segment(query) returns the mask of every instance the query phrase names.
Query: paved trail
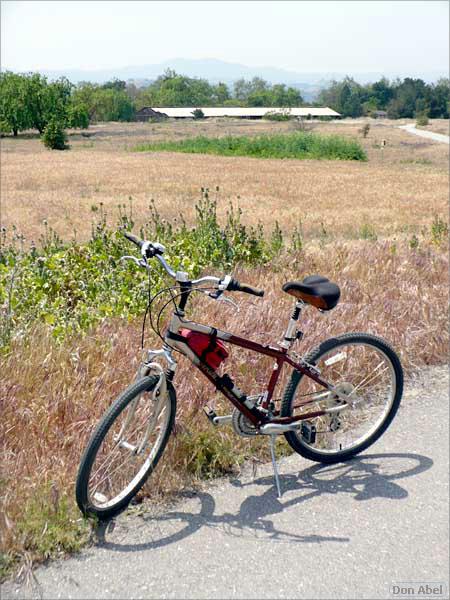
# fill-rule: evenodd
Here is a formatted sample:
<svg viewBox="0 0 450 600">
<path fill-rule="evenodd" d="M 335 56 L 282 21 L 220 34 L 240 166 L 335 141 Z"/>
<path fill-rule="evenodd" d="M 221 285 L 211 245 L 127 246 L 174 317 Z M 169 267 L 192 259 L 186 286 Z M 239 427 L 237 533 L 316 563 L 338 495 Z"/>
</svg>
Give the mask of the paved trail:
<svg viewBox="0 0 450 600">
<path fill-rule="evenodd" d="M 389 587 L 398 582 L 443 582 L 441 597 L 448 598 L 448 382 L 447 369 L 435 368 L 427 371 L 423 380 L 407 386 L 402 407 L 389 431 L 362 456 L 344 465 L 323 467 L 292 455 L 281 462 L 283 497 L 279 501 L 274 488 L 270 465 L 260 467 L 254 480 L 250 472 L 234 481 L 223 480 L 159 513 L 140 505 L 135 513 L 118 518 L 114 527 L 99 535 L 100 541 L 77 556 L 35 570 L 36 584 L 30 587 L 8 583 L 3 586 L 2 598 L 81 598 L 85 599 L 140 598 L 303 598 L 314 599 L 393 598 Z"/>
<path fill-rule="evenodd" d="M 399 126 L 399 128 L 404 130 L 412 134 L 431 139 L 435 141 L 443 143 L 448 144 L 450 143 L 450 137 L 446 135 L 433 132 L 425 130 L 417 129 L 414 124 L 406 124 L 408 125 Z"/>
</svg>

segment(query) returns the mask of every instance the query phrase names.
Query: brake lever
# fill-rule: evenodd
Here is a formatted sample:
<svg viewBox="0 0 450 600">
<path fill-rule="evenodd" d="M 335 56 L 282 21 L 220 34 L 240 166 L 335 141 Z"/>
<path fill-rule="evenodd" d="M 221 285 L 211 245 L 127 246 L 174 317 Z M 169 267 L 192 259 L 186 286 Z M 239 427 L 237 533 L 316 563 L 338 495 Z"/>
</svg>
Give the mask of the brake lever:
<svg viewBox="0 0 450 600">
<path fill-rule="evenodd" d="M 239 313 L 240 309 L 237 303 L 232 300 L 229 297 L 221 295 L 216 299 L 220 302 L 227 302 L 231 304 Z"/>
<path fill-rule="evenodd" d="M 207 295 L 214 300 L 230 303 L 232 306 L 236 308 L 239 313 L 239 309 L 240 310 L 238 305 L 232 300 L 228 297 L 223 295 L 224 291 L 219 289 L 215 292 L 203 292 Z"/>
<path fill-rule="evenodd" d="M 146 260 L 136 258 L 135 256 L 125 255 L 120 258 L 121 261 L 130 260 L 134 262 L 137 266 L 141 267 L 148 268 L 148 264 Z"/>
</svg>

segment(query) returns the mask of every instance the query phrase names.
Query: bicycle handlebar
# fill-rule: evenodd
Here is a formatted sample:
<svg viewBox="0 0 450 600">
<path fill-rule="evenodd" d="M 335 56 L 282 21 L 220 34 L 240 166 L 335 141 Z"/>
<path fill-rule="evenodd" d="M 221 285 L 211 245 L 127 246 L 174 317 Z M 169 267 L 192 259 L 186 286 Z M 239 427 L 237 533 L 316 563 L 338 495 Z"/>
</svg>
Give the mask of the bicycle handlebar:
<svg viewBox="0 0 450 600">
<path fill-rule="evenodd" d="M 126 231 L 125 230 L 124 235 L 129 241 L 130 241 L 140 248 L 142 248 L 144 242 L 145 241 L 141 240 L 132 234 Z"/>
<path fill-rule="evenodd" d="M 264 290 L 259 289 L 244 283 L 241 283 L 233 278 L 228 285 L 227 288 L 228 291 L 238 291 L 246 293 L 260 297 L 264 297 Z"/>
<path fill-rule="evenodd" d="M 145 260 L 141 266 L 146 266 L 146 258 L 156 257 L 170 276 L 178 280 L 177 274 L 166 262 L 162 255 L 165 250 L 164 246 L 158 243 L 154 243 L 142 240 L 125 230 L 124 236 L 130 241 L 140 248 L 142 256 Z M 190 282 L 195 285 L 208 282 L 215 283 L 219 286 L 220 293 L 227 291 L 237 291 L 253 295 L 260 297 L 264 296 L 264 291 L 246 284 L 241 283 L 227 275 L 223 280 L 212 276 L 207 276 Z M 183 283 L 184 281 L 179 282 Z"/>
</svg>

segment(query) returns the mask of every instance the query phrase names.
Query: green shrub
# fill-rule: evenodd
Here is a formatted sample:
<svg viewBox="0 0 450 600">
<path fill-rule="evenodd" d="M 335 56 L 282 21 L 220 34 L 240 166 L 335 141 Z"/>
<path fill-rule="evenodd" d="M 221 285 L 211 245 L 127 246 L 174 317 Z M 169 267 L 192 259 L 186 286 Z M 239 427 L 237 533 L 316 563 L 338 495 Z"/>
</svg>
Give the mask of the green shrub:
<svg viewBox="0 0 450 600">
<path fill-rule="evenodd" d="M 291 117 L 288 111 L 279 112 L 270 111 L 266 113 L 265 114 L 263 118 L 266 120 L 282 122 L 283 121 L 288 121 L 292 118 Z"/>
<path fill-rule="evenodd" d="M 417 249 L 419 246 L 419 239 L 416 234 L 413 234 L 409 241 L 409 247 L 413 250 Z"/>
<path fill-rule="evenodd" d="M 67 137 L 66 133 L 64 129 L 64 125 L 61 121 L 56 118 L 52 118 L 49 122 L 45 128 L 42 136 L 42 140 L 44 144 L 47 148 L 58 150 L 63 150 L 68 148 L 67 143 Z"/>
<path fill-rule="evenodd" d="M 79 513 L 71 498 L 66 492 L 62 496 L 55 484 L 51 485 L 42 485 L 27 502 L 23 508 L 23 515 L 21 520 L 17 522 L 17 527 L 24 539 L 24 545 L 30 554 L 36 554 L 45 559 L 61 557 L 65 553 L 70 553 L 78 551 L 87 543 L 90 535 L 90 530 L 88 522 L 80 518 Z"/>
<path fill-rule="evenodd" d="M 85 330 L 108 317 L 130 318 L 142 314 L 146 307 L 147 274 L 131 264 L 120 261 L 121 256 L 133 252 L 120 229 L 131 229 L 133 225 L 131 214 L 121 205 L 118 227 L 108 229 L 103 206 L 92 208 L 94 218 L 91 238 L 84 246 L 75 242 L 65 243 L 45 224 L 45 230 L 39 241 L 39 246 L 27 251 L 23 248 L 23 241 L 17 234 L 8 246 L 4 232 L 0 247 L 0 310 L 7 318 L 0 318 L 0 346 L 7 346 L 12 336 L 23 333 L 36 321 L 44 322 L 50 327 L 55 337 L 61 339 L 68 334 Z M 210 198 L 208 189 L 204 188 L 197 206 L 195 227 L 188 228 L 182 218 L 176 227 L 162 218 L 152 203 L 148 224 L 137 233 L 145 239 L 157 240 L 167 247 L 167 261 L 177 270 L 185 270 L 192 277 L 198 276 L 204 269 L 214 267 L 223 272 L 230 271 L 236 264 L 265 265 L 281 250 L 282 240 L 278 225 L 274 234 L 266 241 L 262 227 L 251 227 L 241 224 L 241 210 L 229 208 L 224 225 L 219 224 L 216 211 L 216 201 Z M 167 285 L 165 274 L 156 264 L 152 274 L 152 291 L 156 292 Z"/>
<path fill-rule="evenodd" d="M 210 428 L 194 432 L 186 432 L 179 436 L 178 443 L 181 444 L 182 451 L 186 458 L 186 471 L 198 478 L 209 479 L 232 473 L 245 458 L 236 452 L 236 446 L 234 440 L 229 436 L 225 435 L 221 432 Z"/>
<path fill-rule="evenodd" d="M 194 120 L 200 120 L 205 118 L 205 114 L 204 113 L 201 109 L 197 108 L 192 112 L 192 113 Z"/>
<path fill-rule="evenodd" d="M 427 126 L 429 122 L 428 116 L 424 113 L 421 113 L 416 116 L 416 126 L 423 127 L 423 126 Z"/>
<path fill-rule="evenodd" d="M 231 156 L 248 156 L 258 158 L 324 159 L 335 160 L 357 160 L 366 161 L 368 157 L 358 141 L 335 135 L 323 136 L 308 132 L 296 132 L 288 134 L 264 135 L 255 137 L 237 136 L 230 136 L 218 138 L 213 138 L 202 136 L 181 140 L 142 144 L 135 147 L 134 151 L 152 152 L 163 151 L 208 154 Z"/>
<path fill-rule="evenodd" d="M 375 229 L 371 224 L 367 223 L 363 223 L 363 224 L 360 229 L 359 233 L 359 237 L 362 239 L 371 241 L 375 241 L 378 239 L 377 236 Z"/>
<path fill-rule="evenodd" d="M 449 227 L 447 223 L 439 216 L 435 215 L 431 227 L 431 238 L 433 243 L 440 246 L 443 242 L 448 243 Z"/>
</svg>

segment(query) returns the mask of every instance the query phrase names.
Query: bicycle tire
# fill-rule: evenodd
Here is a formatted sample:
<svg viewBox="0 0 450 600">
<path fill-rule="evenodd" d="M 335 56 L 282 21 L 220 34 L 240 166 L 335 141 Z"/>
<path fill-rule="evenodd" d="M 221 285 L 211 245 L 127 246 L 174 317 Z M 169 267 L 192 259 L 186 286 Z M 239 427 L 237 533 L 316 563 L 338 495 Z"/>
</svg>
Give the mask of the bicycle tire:
<svg viewBox="0 0 450 600">
<path fill-rule="evenodd" d="M 343 451 L 330 454 L 314 450 L 311 446 L 305 443 L 297 432 L 291 431 L 284 434 L 287 441 L 292 449 L 307 459 L 320 463 L 331 464 L 347 460 L 367 449 L 380 438 L 390 425 L 398 410 L 403 392 L 403 370 L 399 359 L 393 348 L 383 339 L 369 334 L 361 333 L 350 333 L 328 339 L 312 350 L 305 356 L 305 360 L 312 365 L 317 365 L 321 358 L 332 350 L 341 346 L 353 344 L 371 346 L 381 351 L 389 361 L 395 375 L 395 394 L 389 410 L 377 428 L 366 439 L 356 446 Z M 298 371 L 294 371 L 289 382 L 286 387 L 282 399 L 280 415 L 284 417 L 293 416 L 293 404 L 296 391 L 304 375 Z"/>
<path fill-rule="evenodd" d="M 136 483 L 128 492 L 113 505 L 103 509 L 93 504 L 89 497 L 89 484 L 91 472 L 98 452 L 103 442 L 113 426 L 123 412 L 134 399 L 139 399 L 143 392 L 151 391 L 155 386 L 158 380 L 158 376 L 148 376 L 140 379 L 124 390 L 104 415 L 92 435 L 88 443 L 81 459 L 76 482 L 75 494 L 78 507 L 85 516 L 93 516 L 101 520 L 106 520 L 114 516 L 126 508 L 132 499 L 142 487 L 157 465 L 164 451 L 173 428 L 176 410 L 176 395 L 173 387 L 168 381 L 167 390 L 169 415 L 156 452 L 149 464 Z"/>
</svg>

